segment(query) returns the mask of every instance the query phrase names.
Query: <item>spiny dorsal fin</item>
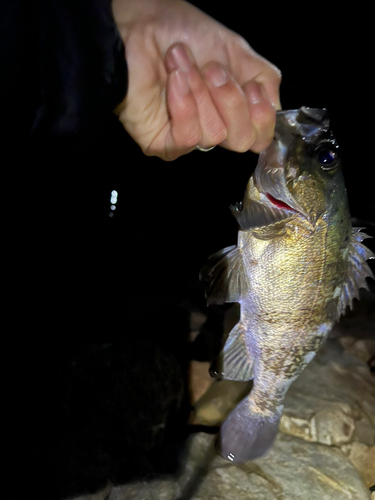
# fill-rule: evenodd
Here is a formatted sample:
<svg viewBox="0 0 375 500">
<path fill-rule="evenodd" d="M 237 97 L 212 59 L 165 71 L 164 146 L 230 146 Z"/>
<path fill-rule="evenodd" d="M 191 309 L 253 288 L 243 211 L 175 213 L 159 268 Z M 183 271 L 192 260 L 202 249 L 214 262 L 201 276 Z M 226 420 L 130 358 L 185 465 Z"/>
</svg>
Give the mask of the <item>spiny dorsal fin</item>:
<svg viewBox="0 0 375 500">
<path fill-rule="evenodd" d="M 375 258 L 375 254 L 364 245 L 361 243 L 364 239 L 372 237 L 360 231 L 365 228 L 358 227 L 352 229 L 352 237 L 349 245 L 348 262 L 348 273 L 340 291 L 340 299 L 338 305 L 338 317 L 342 314 L 344 314 L 347 306 L 349 306 L 352 310 L 352 303 L 354 298 L 359 299 L 359 289 L 362 288 L 369 289 L 368 285 L 366 281 L 366 277 L 375 278 L 366 260 Z"/>
<path fill-rule="evenodd" d="M 248 293 L 249 287 L 248 279 L 244 267 L 241 250 L 234 245 L 226 248 L 212 255 L 202 269 L 200 273 L 200 279 L 206 283 L 206 296 L 208 305 L 219 304 L 223 304 L 226 302 L 238 302 Z"/>
</svg>

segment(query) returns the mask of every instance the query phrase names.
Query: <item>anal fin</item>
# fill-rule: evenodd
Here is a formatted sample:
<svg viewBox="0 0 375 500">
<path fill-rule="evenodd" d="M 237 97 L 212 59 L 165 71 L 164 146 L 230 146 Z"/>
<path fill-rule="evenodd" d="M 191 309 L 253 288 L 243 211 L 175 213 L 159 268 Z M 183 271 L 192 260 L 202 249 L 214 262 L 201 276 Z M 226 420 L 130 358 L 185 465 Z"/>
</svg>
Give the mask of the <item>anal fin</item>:
<svg viewBox="0 0 375 500">
<path fill-rule="evenodd" d="M 253 365 L 250 354 L 245 341 L 245 332 L 242 323 L 238 322 L 229 334 L 226 342 L 218 360 L 218 375 L 225 380 L 246 381 L 253 379 L 252 366 Z"/>
</svg>

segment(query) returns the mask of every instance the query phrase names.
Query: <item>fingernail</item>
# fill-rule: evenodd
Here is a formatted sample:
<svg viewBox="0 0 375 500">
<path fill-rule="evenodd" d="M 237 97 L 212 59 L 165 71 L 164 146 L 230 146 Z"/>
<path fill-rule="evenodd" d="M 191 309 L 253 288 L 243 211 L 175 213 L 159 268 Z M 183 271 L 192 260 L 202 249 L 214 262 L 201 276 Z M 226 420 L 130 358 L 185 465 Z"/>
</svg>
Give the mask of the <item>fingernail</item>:
<svg viewBox="0 0 375 500">
<path fill-rule="evenodd" d="M 176 89 L 179 95 L 185 95 L 189 93 L 190 89 L 189 85 L 184 72 L 180 70 L 176 70 L 174 74 L 175 76 L 175 81 Z"/>
<path fill-rule="evenodd" d="M 262 91 L 259 85 L 253 85 L 249 92 L 249 98 L 251 103 L 254 104 L 258 104 L 262 101 L 264 97 L 263 96 Z"/>
<path fill-rule="evenodd" d="M 214 66 L 209 68 L 205 71 L 205 76 L 215 87 L 219 87 L 227 83 L 228 79 L 226 71 L 221 67 Z"/>
<path fill-rule="evenodd" d="M 180 69 L 185 72 L 189 72 L 190 69 L 193 63 L 193 62 L 184 46 L 182 44 L 178 44 L 172 49 L 171 53 L 173 60 L 175 64 L 175 68 L 173 69 Z"/>
</svg>

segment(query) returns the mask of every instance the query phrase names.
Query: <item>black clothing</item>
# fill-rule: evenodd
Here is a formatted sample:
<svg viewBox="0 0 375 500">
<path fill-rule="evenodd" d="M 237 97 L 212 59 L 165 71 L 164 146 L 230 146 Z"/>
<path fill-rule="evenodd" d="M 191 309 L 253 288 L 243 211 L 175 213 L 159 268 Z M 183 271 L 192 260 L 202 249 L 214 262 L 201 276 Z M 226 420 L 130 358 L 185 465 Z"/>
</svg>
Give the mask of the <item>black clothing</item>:
<svg viewBox="0 0 375 500">
<path fill-rule="evenodd" d="M 53 0 L 38 0 L 31 2 L 24 0 L 12 0 L 1 6 L 1 43 L 0 47 L 1 61 L 0 91 L 1 107 L 1 134 L 16 143 L 28 138 L 34 141 L 39 140 L 44 148 L 46 142 L 57 141 L 65 152 L 68 147 L 82 147 L 96 135 L 108 121 L 113 109 L 126 96 L 127 74 L 123 45 L 113 19 L 110 0 Z"/>
</svg>

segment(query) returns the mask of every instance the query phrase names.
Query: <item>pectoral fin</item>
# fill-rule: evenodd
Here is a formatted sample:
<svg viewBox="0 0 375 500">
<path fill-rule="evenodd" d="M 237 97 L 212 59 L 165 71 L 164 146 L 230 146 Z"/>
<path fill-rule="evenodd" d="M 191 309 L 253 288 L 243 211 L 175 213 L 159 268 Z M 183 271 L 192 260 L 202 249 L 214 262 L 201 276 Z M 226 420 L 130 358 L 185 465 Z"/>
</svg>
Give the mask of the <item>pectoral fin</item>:
<svg viewBox="0 0 375 500">
<path fill-rule="evenodd" d="M 349 246 L 348 261 L 348 272 L 346 278 L 339 291 L 340 297 L 338 307 L 338 317 L 342 314 L 344 314 L 347 306 L 352 307 L 353 298 L 359 298 L 359 288 L 363 287 L 368 290 L 368 285 L 366 281 L 366 277 L 372 277 L 374 280 L 374 276 L 366 260 L 375 258 L 374 253 L 361 243 L 364 239 L 372 237 L 361 232 L 362 228 L 353 228 L 351 241 Z"/>
<path fill-rule="evenodd" d="M 230 246 L 216 253 L 210 257 L 200 273 L 200 279 L 205 282 L 206 286 L 207 305 L 220 304 L 227 302 L 239 302 L 248 292 L 249 287 L 248 278 L 244 268 L 243 260 L 241 250 L 235 246 Z"/>
</svg>

